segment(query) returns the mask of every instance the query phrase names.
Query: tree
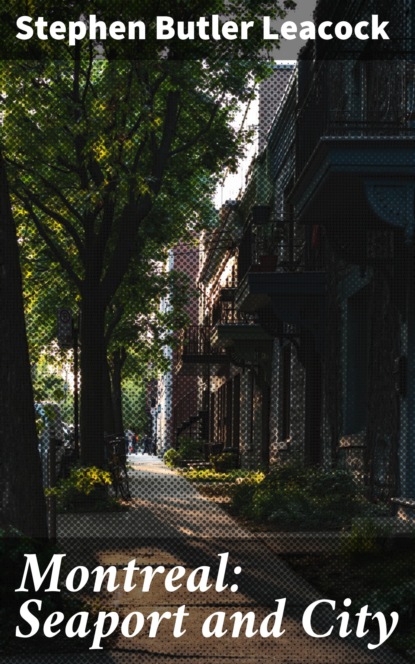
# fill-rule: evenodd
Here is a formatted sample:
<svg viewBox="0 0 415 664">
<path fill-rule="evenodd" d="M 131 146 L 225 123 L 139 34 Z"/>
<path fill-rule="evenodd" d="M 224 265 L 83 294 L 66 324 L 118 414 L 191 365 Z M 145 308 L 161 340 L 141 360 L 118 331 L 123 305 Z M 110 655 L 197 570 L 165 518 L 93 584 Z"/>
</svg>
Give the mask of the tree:
<svg viewBox="0 0 415 664">
<path fill-rule="evenodd" d="M 188 320 L 184 310 L 190 294 L 187 275 L 174 271 L 163 270 L 167 252 L 162 247 L 148 246 L 149 256 L 133 260 L 120 288 L 107 310 L 105 325 L 105 342 L 107 365 L 104 369 L 105 383 L 104 432 L 109 433 L 120 433 L 124 430 L 122 412 L 122 382 L 126 377 L 135 378 L 140 385 L 146 374 L 148 365 L 159 366 L 164 358 L 163 349 L 176 342 L 175 331 L 182 328 Z M 19 239 L 21 264 L 24 277 L 24 301 L 34 390 L 36 401 L 53 400 L 61 403 L 64 398 L 65 411 L 63 415 L 66 421 L 72 421 L 73 401 L 65 389 L 64 372 L 68 374 L 73 363 L 72 351 L 59 350 L 56 341 L 56 313 L 59 306 L 78 307 L 76 294 L 70 291 L 70 286 L 61 273 L 56 271 L 47 250 L 36 234 L 31 233 L 29 224 L 22 227 Z M 169 296 L 170 308 L 164 311 L 160 311 L 160 301 Z M 49 281 L 48 274 L 53 270 L 54 279 Z M 45 278 L 48 285 L 45 289 Z"/>
<path fill-rule="evenodd" d="M 160 263 L 134 261 L 110 308 L 112 314 L 107 321 L 105 337 L 111 392 L 111 399 L 106 408 L 112 409 L 114 431 L 118 433 L 124 431 L 122 401 L 122 381 L 127 378 L 143 379 L 150 364 L 159 372 L 168 368 L 169 362 L 164 351 L 177 343 L 177 331 L 185 326 L 188 321 L 188 316 L 185 309 L 190 293 L 188 275 L 175 271 L 167 272 L 161 269 Z M 160 304 L 163 298 L 169 298 L 169 307 L 161 309 Z M 107 422 L 106 430 L 111 431 Z"/>
<path fill-rule="evenodd" d="M 3 158 L 0 153 L 0 249 L 1 253 L 0 314 L 0 467 L 2 490 L 2 499 L 0 519 L 3 525 L 12 525 L 28 536 L 47 538 L 46 508 L 43 492 L 40 458 L 38 453 L 33 396 L 23 308 L 22 291 L 17 239 L 10 201 L 6 171 Z"/>
<path fill-rule="evenodd" d="M 195 228 L 195 219 L 186 204 L 179 222 L 168 210 L 182 203 L 176 197 L 185 188 L 192 191 L 194 198 L 206 198 L 205 184 L 225 166 L 234 166 L 241 152 L 244 137 L 233 128 L 232 121 L 239 102 L 252 97 L 252 81 L 266 71 L 265 63 L 246 61 L 251 47 L 238 43 L 238 60 L 218 59 L 216 51 L 210 50 L 211 59 L 203 57 L 200 44 L 174 41 L 168 48 L 150 39 L 141 47 L 146 58 L 152 48 L 158 59 L 152 62 L 137 59 L 137 44 L 104 43 L 104 59 L 97 59 L 97 50 L 87 41 L 70 49 L 62 47 L 59 60 L 8 64 L 3 66 L 3 81 L 5 114 L 3 136 L 6 157 L 11 170 L 12 189 L 21 219 L 28 218 L 80 296 L 81 320 L 81 425 L 82 457 L 83 463 L 103 465 L 103 432 L 106 354 L 105 341 L 105 322 L 108 309 L 122 283 L 132 260 L 143 255 L 148 244 L 169 246 Z M 223 3 L 180 3 L 180 11 L 186 17 L 217 11 Z M 159 2 L 156 8 L 145 8 L 149 19 L 168 10 L 167 3 Z M 282 12 L 272 3 L 256 3 L 255 10 L 258 14 L 272 7 L 274 15 Z M 250 13 L 250 3 L 236 3 L 241 18 Z M 220 55 L 228 55 L 229 45 L 214 44 Z M 97 3 L 97 7 L 104 17 L 110 3 Z"/>
</svg>

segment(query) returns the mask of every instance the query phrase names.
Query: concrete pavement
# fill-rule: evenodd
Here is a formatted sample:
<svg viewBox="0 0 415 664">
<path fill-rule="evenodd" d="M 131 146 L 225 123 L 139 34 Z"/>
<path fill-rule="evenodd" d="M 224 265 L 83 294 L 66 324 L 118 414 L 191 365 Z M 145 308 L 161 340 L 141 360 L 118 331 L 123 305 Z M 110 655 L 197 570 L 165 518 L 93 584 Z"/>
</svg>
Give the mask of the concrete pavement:
<svg viewBox="0 0 415 664">
<path fill-rule="evenodd" d="M 124 622 L 125 631 L 137 629 L 137 634 L 131 638 L 120 634 L 111 641 L 110 649 L 72 655 L 56 654 L 50 661 L 46 655 L 6 658 L 9 663 L 54 661 L 58 664 L 93 664 L 98 660 L 104 664 L 126 664 L 156 660 L 163 662 L 278 662 L 282 664 L 399 664 L 406 661 L 388 649 L 388 644 L 369 650 L 368 644 L 376 645 L 379 641 L 377 622 L 368 617 L 365 626 L 374 629 L 363 638 L 355 638 L 356 625 L 352 620 L 346 625 L 351 634 L 341 640 L 338 636 L 340 621 L 346 622 L 348 606 L 317 605 L 310 622 L 316 636 L 307 635 L 306 609 L 320 598 L 315 590 L 293 572 L 277 555 L 279 539 L 283 544 L 284 534 L 271 537 L 249 533 L 214 503 L 201 495 L 191 483 L 165 467 L 158 458 L 132 454 L 129 458 L 133 500 L 131 509 L 123 513 L 60 515 L 59 520 L 59 541 L 67 556 L 66 571 L 77 565 L 116 567 L 116 581 L 120 586 L 114 592 L 99 592 L 100 610 L 115 612 Z M 165 569 L 154 574 L 148 592 L 143 586 L 143 567 L 155 569 L 161 566 Z M 133 590 L 124 591 L 129 567 L 139 567 L 132 578 L 137 585 Z M 239 613 L 246 618 L 237 637 L 231 635 Z M 156 612 L 164 617 L 157 626 L 156 636 L 152 637 L 156 618 L 147 618 Z M 184 606 L 185 615 L 179 626 L 178 608 Z M 225 563 L 228 562 L 225 579 L 219 579 Z M 170 592 L 166 588 L 166 577 L 171 581 Z M 216 625 L 216 636 L 207 635 Z M 332 635 L 325 637 L 318 637 L 332 630 Z M 204 576 L 208 566 L 209 578 Z M 336 619 L 344 611 L 344 618 Z M 386 616 L 388 626 L 392 618 Z M 140 619 L 144 625 L 138 630 Z"/>
</svg>

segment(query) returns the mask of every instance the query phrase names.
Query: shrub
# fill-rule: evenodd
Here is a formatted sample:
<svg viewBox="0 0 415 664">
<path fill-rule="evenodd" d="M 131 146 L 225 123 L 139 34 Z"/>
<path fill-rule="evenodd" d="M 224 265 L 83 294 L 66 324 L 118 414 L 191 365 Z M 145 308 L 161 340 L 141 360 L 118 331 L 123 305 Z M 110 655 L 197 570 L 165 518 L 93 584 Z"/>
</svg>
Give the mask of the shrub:
<svg viewBox="0 0 415 664">
<path fill-rule="evenodd" d="M 343 550 L 346 555 L 355 556 L 377 553 L 384 550 L 386 541 L 390 536 L 392 532 L 390 524 L 385 523 L 369 518 L 362 518 L 353 522 L 351 529 L 343 545 Z"/>
<path fill-rule="evenodd" d="M 254 483 L 248 482 L 244 482 L 235 486 L 230 497 L 232 498 L 231 509 L 241 516 L 252 517 L 252 503 L 255 493 L 256 487 Z"/>
<path fill-rule="evenodd" d="M 308 475 L 306 486 L 309 492 L 317 497 L 325 496 L 336 497 L 341 501 L 344 497 L 347 499 L 353 498 L 358 496 L 358 489 L 355 481 L 352 475 L 348 472 L 344 470 L 327 470 L 316 469 Z"/>
<path fill-rule="evenodd" d="M 247 480 L 250 478 L 259 478 L 258 481 L 264 478 L 264 473 L 260 471 L 254 471 L 238 469 L 233 469 L 226 472 L 218 472 L 214 469 L 206 468 L 200 469 L 192 468 L 190 469 L 184 469 L 183 473 L 187 479 L 191 481 L 208 482 L 222 482 L 233 483 Z"/>
<path fill-rule="evenodd" d="M 263 482 L 265 475 L 259 471 L 251 471 L 246 477 L 237 479 L 231 494 L 232 500 L 231 509 L 242 516 L 252 517 L 252 505 L 255 494 L 259 484 Z"/>
<path fill-rule="evenodd" d="M 236 468 L 237 459 L 236 455 L 231 452 L 223 452 L 218 455 L 211 455 L 210 460 L 213 464 L 217 472 L 225 472 L 232 469 Z"/>
<path fill-rule="evenodd" d="M 277 523 L 282 528 L 307 530 L 339 528 L 350 525 L 354 517 L 373 514 L 374 507 L 360 495 L 352 476 L 344 471 L 305 468 L 297 463 L 293 463 L 273 468 L 261 481 L 253 485 L 236 490 L 233 494 L 232 507 L 235 512 L 259 522 Z"/>
<path fill-rule="evenodd" d="M 71 469 L 68 477 L 59 481 L 56 487 L 44 489 L 46 496 L 56 496 L 58 508 L 63 511 L 77 510 L 82 504 L 87 505 L 93 510 L 105 510 L 114 506 L 114 501 L 101 491 L 104 487 L 112 484 L 111 475 L 109 472 L 93 466 L 88 467 L 76 467 Z M 89 496 L 90 500 L 84 500 Z"/>
<path fill-rule="evenodd" d="M 167 450 L 163 458 L 164 463 L 169 467 L 174 468 L 181 465 L 183 458 L 180 453 L 176 450 L 172 448 L 168 450 Z"/>
<path fill-rule="evenodd" d="M 203 459 L 203 454 L 202 450 L 203 448 L 203 442 L 197 439 L 189 437 L 184 437 L 180 439 L 179 453 L 184 460 L 193 459 Z"/>
</svg>

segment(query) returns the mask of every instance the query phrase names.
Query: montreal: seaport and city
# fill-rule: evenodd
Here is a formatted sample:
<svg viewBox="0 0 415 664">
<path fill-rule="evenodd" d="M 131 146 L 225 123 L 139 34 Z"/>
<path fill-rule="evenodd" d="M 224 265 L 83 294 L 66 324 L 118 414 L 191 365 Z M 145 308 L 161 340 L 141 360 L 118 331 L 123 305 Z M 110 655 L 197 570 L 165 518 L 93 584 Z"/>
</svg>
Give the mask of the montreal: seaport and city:
<svg viewBox="0 0 415 664">
<path fill-rule="evenodd" d="M 255 20 L 245 21 L 224 20 L 219 14 L 190 21 L 176 21 L 172 16 L 157 16 L 154 24 L 148 27 L 144 21 L 115 21 L 109 24 L 99 19 L 94 14 L 77 21 L 54 21 L 50 23 L 41 15 L 35 19 L 29 16 L 20 16 L 15 23 L 18 29 L 17 40 L 28 40 L 35 37 L 41 40 L 67 40 L 70 46 L 74 46 L 76 42 L 86 38 L 93 41 L 102 41 L 109 38 L 115 40 L 146 40 L 149 29 L 155 30 L 156 40 L 167 41 L 172 39 L 187 40 L 245 40 L 249 39 L 251 29 L 255 27 Z M 360 40 L 389 40 L 386 30 L 389 22 L 381 20 L 378 15 L 372 15 L 370 20 L 363 20 L 353 24 L 347 21 L 338 22 L 324 21 L 317 25 L 312 21 L 305 21 L 299 24 L 293 21 L 286 21 L 279 24 L 270 16 L 262 16 L 263 39 L 268 40 L 289 40 L 298 39 L 306 41 L 318 37 L 324 40 L 340 39 L 345 40 L 354 37 Z"/>
</svg>

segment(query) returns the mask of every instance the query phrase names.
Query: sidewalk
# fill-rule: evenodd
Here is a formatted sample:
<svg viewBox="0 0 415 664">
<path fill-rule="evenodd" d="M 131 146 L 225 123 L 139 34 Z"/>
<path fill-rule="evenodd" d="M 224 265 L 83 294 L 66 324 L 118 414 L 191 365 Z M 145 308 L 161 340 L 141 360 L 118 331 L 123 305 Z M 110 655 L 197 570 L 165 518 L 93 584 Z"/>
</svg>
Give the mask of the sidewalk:
<svg viewBox="0 0 415 664">
<path fill-rule="evenodd" d="M 100 595 L 105 611 L 114 611 L 123 617 L 135 611 L 147 616 L 154 611 L 174 613 L 182 604 L 189 615 L 184 622 L 186 633 L 178 638 L 173 637 L 171 620 L 161 622 L 156 638 L 149 638 L 146 625 L 133 639 L 120 636 L 110 651 L 89 652 L 84 655 L 55 655 L 52 660 L 58 664 L 93 664 L 99 660 L 103 664 L 126 664 L 156 660 L 162 662 L 260 662 L 278 662 L 282 664 L 398 664 L 405 661 L 383 645 L 373 651 L 367 648 L 368 643 L 379 643 L 379 630 L 375 628 L 371 635 L 358 639 L 354 637 L 353 622 L 349 627 L 353 632 L 345 639 L 338 639 L 339 621 L 335 618 L 346 609 L 342 604 L 334 609 L 325 604 L 316 611 L 312 622 L 316 632 L 325 633 L 333 626 L 333 635 L 326 638 L 313 638 L 306 633 L 301 620 L 305 609 L 319 598 L 317 592 L 293 572 L 275 553 L 284 547 L 284 534 L 272 537 L 253 534 L 242 529 L 230 516 L 198 492 L 192 484 L 168 469 L 156 458 L 134 454 L 128 459 L 133 468 L 130 473 L 134 507 L 126 513 L 62 515 L 59 519 L 59 538 L 63 550 L 68 549 L 68 565 L 88 564 L 85 560 L 93 555 L 96 564 L 117 566 L 117 579 L 122 585 L 126 574 L 123 568 L 134 558 L 138 567 L 163 565 L 167 572 L 177 565 L 186 567 L 186 577 L 199 566 L 210 566 L 212 588 L 204 592 L 189 592 L 184 586 L 174 592 L 167 592 L 164 585 L 164 574 L 157 574 L 153 579 L 150 592 L 144 592 L 137 578 L 137 588 L 127 593 L 120 589 L 104 597 Z M 282 628 L 285 632 L 278 638 L 259 635 L 232 637 L 233 621 L 229 619 L 236 611 L 255 613 L 254 630 L 259 628 L 263 618 L 278 609 L 277 600 L 286 598 Z M 214 612 L 224 612 L 226 634 L 222 637 L 204 638 L 201 632 L 204 621 Z M 226 580 L 230 587 L 237 582 L 238 590 L 233 592 L 229 587 L 218 593 L 214 587 L 221 554 L 230 552 Z M 7 658 L 11 664 L 47 662 L 45 656 Z M 378 626 L 368 617 L 366 627 Z M 243 568 L 239 575 L 233 572 L 236 566 Z M 387 614 L 387 625 L 392 621 Z"/>
</svg>

